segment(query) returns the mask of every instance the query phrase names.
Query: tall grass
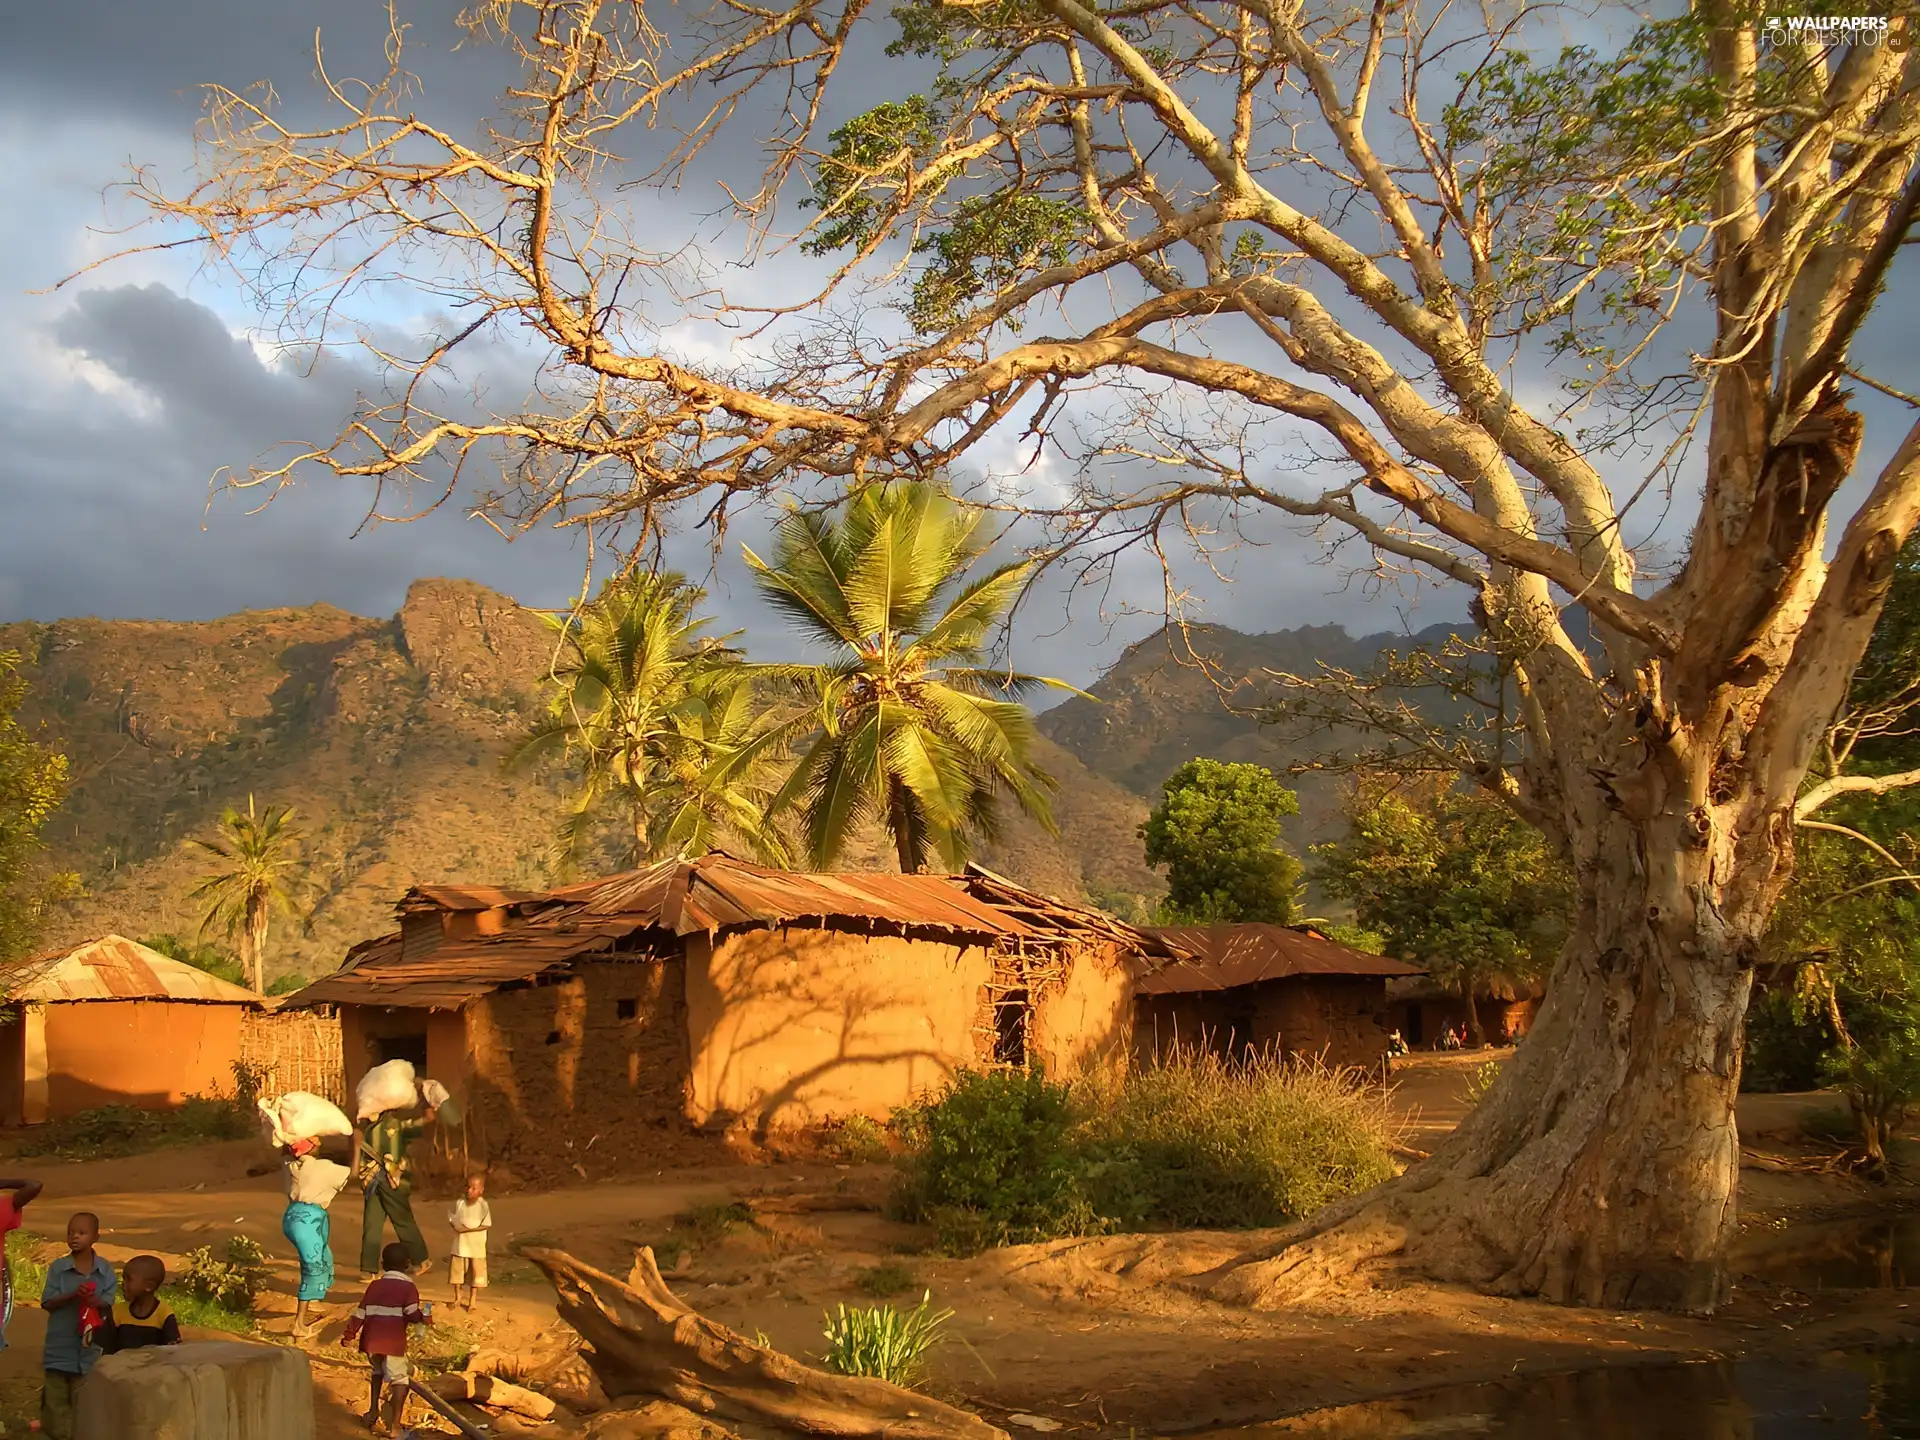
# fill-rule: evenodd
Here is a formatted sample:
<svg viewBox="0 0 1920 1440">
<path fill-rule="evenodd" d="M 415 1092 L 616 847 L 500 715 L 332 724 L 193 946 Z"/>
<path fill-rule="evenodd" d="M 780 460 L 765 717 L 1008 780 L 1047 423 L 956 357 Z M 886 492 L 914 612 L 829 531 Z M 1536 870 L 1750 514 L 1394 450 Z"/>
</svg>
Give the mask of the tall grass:
<svg viewBox="0 0 1920 1440">
<path fill-rule="evenodd" d="M 848 1375 L 881 1379 L 902 1386 L 911 1386 L 924 1378 L 930 1353 L 942 1340 L 941 1332 L 952 1311 L 932 1312 L 928 1291 L 918 1306 L 907 1312 L 891 1306 L 853 1307 L 840 1306 L 828 1314 L 825 1334 L 829 1347 L 821 1358 L 827 1369 Z"/>
<path fill-rule="evenodd" d="M 1190 1049 L 1171 1056 L 1160 1066 L 1106 1083 L 1064 1087 L 1033 1071 L 960 1074 L 937 1099 L 902 1116 L 898 1127 L 908 1147 L 896 1209 L 905 1218 L 932 1224 L 942 1250 L 962 1254 L 997 1245 L 1120 1229 L 1261 1227 L 1284 1224 L 1393 1176 L 1397 1129 L 1383 1093 L 1354 1073 L 1266 1056 L 1232 1060 Z"/>
<path fill-rule="evenodd" d="M 1381 1089 L 1365 1085 L 1357 1073 L 1263 1054 L 1232 1061 L 1204 1051 L 1188 1050 L 1086 1097 L 1086 1131 L 1094 1154 L 1106 1162 L 1094 1178 L 1102 1209 L 1129 1224 L 1178 1228 L 1254 1228 L 1284 1224 L 1311 1214 L 1329 1203 L 1380 1183 L 1397 1173 L 1390 1153 L 1398 1131 Z"/>
</svg>

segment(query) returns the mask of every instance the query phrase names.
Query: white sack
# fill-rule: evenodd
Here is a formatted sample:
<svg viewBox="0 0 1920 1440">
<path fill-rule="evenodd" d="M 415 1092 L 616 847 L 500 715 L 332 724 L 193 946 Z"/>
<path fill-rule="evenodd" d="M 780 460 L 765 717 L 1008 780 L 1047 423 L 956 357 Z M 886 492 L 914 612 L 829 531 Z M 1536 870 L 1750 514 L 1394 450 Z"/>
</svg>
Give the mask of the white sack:
<svg viewBox="0 0 1920 1440">
<path fill-rule="evenodd" d="M 293 1091 L 273 1099 L 258 1101 L 262 1133 L 269 1142 L 283 1148 L 292 1141 L 351 1135 L 354 1127 L 343 1111 L 325 1098 L 306 1092 Z"/>
<path fill-rule="evenodd" d="M 419 1097 L 413 1064 L 405 1059 L 395 1059 L 372 1068 L 361 1079 L 356 1091 L 357 1117 L 363 1121 L 373 1120 L 388 1111 L 413 1109 L 418 1103 Z"/>
</svg>

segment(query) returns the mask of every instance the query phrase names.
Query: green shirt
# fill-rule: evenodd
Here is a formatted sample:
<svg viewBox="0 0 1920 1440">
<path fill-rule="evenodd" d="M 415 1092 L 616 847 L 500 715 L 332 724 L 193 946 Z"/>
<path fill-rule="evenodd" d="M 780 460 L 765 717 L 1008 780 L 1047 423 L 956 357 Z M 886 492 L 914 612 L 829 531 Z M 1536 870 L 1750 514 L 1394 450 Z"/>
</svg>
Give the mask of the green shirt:
<svg viewBox="0 0 1920 1440">
<path fill-rule="evenodd" d="M 424 1120 L 407 1118 L 398 1113 L 390 1112 L 373 1124 L 368 1133 L 368 1148 L 380 1163 L 388 1183 L 395 1189 L 405 1189 L 410 1183 L 410 1164 L 407 1153 L 413 1141 L 425 1128 Z"/>
</svg>

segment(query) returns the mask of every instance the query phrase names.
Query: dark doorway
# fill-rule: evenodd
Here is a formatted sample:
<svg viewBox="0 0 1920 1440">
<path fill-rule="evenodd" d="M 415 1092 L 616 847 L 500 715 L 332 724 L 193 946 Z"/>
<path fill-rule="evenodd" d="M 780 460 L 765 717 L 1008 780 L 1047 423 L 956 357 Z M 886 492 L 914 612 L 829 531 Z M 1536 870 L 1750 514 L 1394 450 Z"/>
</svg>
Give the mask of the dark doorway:
<svg viewBox="0 0 1920 1440">
<path fill-rule="evenodd" d="M 1416 1004 L 1407 1006 L 1406 1021 L 1406 1029 L 1403 1038 L 1410 1047 L 1423 1043 L 1422 1007 Z"/>
<path fill-rule="evenodd" d="M 1030 1009 L 1028 992 L 1022 989 L 1005 992 L 995 1004 L 995 1017 L 994 1059 L 996 1063 L 1013 1067 L 1024 1067 L 1027 1063 L 1027 1032 Z"/>
<path fill-rule="evenodd" d="M 424 1073 L 427 1065 L 427 1038 L 424 1032 L 420 1034 L 376 1037 L 373 1043 L 376 1055 L 376 1063 L 384 1063 L 394 1060 L 406 1060 L 413 1064 L 417 1073 Z"/>
</svg>

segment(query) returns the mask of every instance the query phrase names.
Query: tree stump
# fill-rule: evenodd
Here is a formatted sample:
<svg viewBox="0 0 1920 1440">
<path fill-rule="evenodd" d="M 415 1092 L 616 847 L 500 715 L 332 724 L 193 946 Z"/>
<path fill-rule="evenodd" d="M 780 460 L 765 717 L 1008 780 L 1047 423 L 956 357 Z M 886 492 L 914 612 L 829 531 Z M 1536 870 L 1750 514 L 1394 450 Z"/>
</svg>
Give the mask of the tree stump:
<svg viewBox="0 0 1920 1440">
<path fill-rule="evenodd" d="M 124 1440 L 137 1436 L 166 1440 L 314 1440 L 314 1397 L 309 1361 L 302 1352 L 287 1347 L 223 1341 L 147 1347 L 101 1358 L 77 1396 L 76 1440 Z"/>
</svg>

